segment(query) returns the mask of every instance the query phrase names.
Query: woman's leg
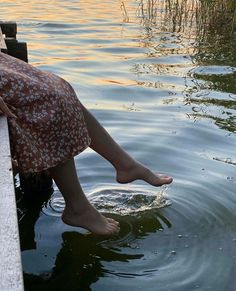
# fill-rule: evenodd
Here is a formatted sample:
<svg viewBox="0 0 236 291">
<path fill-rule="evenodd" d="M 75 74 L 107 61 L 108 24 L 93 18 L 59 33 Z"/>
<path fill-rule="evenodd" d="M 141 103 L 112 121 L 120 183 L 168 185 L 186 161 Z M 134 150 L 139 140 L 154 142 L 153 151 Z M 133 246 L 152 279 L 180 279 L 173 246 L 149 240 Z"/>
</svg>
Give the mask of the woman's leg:
<svg viewBox="0 0 236 291">
<path fill-rule="evenodd" d="M 172 178 L 168 176 L 160 175 L 155 174 L 143 165 L 135 160 L 116 143 L 105 129 L 101 125 L 89 111 L 82 105 L 85 120 L 91 140 L 90 147 L 106 159 L 113 165 L 116 170 L 117 174 L 117 181 L 120 183 L 127 183 L 139 179 L 143 180 L 150 184 L 154 186 L 160 186 L 164 184 L 168 184 L 172 182 Z"/>
<path fill-rule="evenodd" d="M 89 203 L 80 185 L 74 163 L 74 159 L 70 159 L 64 163 L 50 169 L 50 174 L 54 180 L 62 194 L 65 200 L 65 208 L 61 219 L 67 224 L 85 228 L 96 234 L 103 235 L 113 235 L 119 231 L 119 223 L 113 219 L 107 218 L 102 215 Z M 106 159 L 113 165 L 117 172 L 117 181 L 121 183 L 127 183 L 139 179 L 146 181 L 146 182 L 155 186 L 160 186 L 164 184 L 168 184 L 172 182 L 172 178 L 168 176 L 164 176 L 156 175 L 147 168 L 135 160 L 116 143 L 109 134 L 86 108 L 82 105 L 85 120 L 91 139 L 90 147 Z"/>
<path fill-rule="evenodd" d="M 90 204 L 85 195 L 80 185 L 76 171 L 74 161 L 74 159 L 70 159 L 64 163 L 57 166 L 49 170 L 51 176 L 54 180 L 62 194 L 65 200 L 65 208 L 62 217 L 62 219 L 65 223 L 73 226 L 77 226 L 85 228 L 94 233 L 100 235 L 112 235 L 116 234 L 119 230 L 119 224 L 114 220 L 110 218 L 107 218 L 102 215 Z"/>
</svg>

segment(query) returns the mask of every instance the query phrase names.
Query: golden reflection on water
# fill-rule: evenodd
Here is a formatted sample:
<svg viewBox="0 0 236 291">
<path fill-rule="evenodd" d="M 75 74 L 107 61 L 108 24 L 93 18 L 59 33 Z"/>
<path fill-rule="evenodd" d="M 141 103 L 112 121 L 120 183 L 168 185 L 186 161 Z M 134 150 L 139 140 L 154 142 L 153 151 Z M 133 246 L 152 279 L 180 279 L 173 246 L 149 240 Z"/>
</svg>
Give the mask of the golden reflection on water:
<svg viewBox="0 0 236 291">
<path fill-rule="evenodd" d="M 117 41 L 117 46 L 125 48 L 142 47 L 153 47 L 152 41 L 155 37 L 157 31 L 175 32 L 186 39 L 185 41 L 195 40 L 201 41 L 213 27 L 225 27 L 223 22 L 228 21 L 229 32 L 234 27 L 235 21 L 235 11 L 226 6 L 222 5 L 225 17 L 218 13 L 219 0 L 214 6 L 198 0 L 138 0 L 135 6 L 133 2 L 128 0 L 122 1 L 66 1 L 34 1 L 5 0 L 1 4 L 1 12 L 3 20 L 14 20 L 24 27 L 30 50 L 49 51 L 53 51 L 53 56 L 46 61 L 51 61 L 54 57 L 61 58 L 65 57 L 60 52 L 59 45 L 63 45 L 64 49 L 79 51 L 79 57 L 82 59 L 87 59 L 91 60 L 91 54 L 89 55 L 87 51 L 101 48 L 101 51 L 93 51 L 93 57 L 100 58 L 106 58 L 110 60 L 117 58 L 121 58 L 125 59 L 138 57 L 139 53 L 132 52 L 132 57 L 128 53 L 122 55 L 111 52 L 102 50 L 102 48 L 109 48 L 114 47 L 114 41 Z M 180 47 L 171 47 L 169 43 L 168 46 L 161 48 L 156 41 L 155 48 L 155 56 L 172 53 L 193 54 L 198 48 L 187 45 Z M 64 40 L 57 43 L 51 41 L 51 38 L 56 38 L 60 30 L 64 36 Z M 144 29 L 139 31 L 137 28 L 138 22 L 142 25 Z M 79 24 L 79 29 L 73 31 L 73 24 Z M 126 29 L 126 23 L 129 23 L 129 28 L 134 27 L 134 31 Z M 81 46 L 81 42 L 86 42 L 86 51 Z M 152 52 L 147 52 L 148 57 L 152 57 Z M 134 42 L 133 39 L 140 39 L 140 42 Z M 163 40 L 161 40 L 159 45 L 164 45 Z M 73 43 L 73 48 L 72 43 L 76 38 L 79 41 Z M 89 24 L 89 31 L 85 26 Z M 125 42 L 121 43 L 123 38 L 125 38 Z M 106 44 L 101 41 L 106 39 Z M 76 55 L 72 53 L 74 59 Z"/>
<path fill-rule="evenodd" d="M 98 2 L 89 0 L 85 1 L 60 1 L 56 0 L 46 1 L 27 0 L 23 1 L 19 0 L 5 0 L 1 2 L 1 10 L 2 14 L 9 11 L 10 8 L 12 13 L 4 16 L 4 20 L 14 20 L 19 21 L 22 17 L 26 18 L 27 15 L 29 20 L 33 20 L 32 19 L 40 21 L 62 21 L 66 19 L 72 23 L 77 22 L 86 23 L 94 16 L 98 19 L 104 19 L 107 14 L 112 14 L 119 23 L 122 18 L 122 14 L 120 10 L 119 3 L 118 1 L 111 2 L 107 1 Z"/>
<path fill-rule="evenodd" d="M 213 1 L 187 0 L 138 0 L 136 5 L 131 1 L 127 0 L 121 1 L 86 1 L 63 1 L 53 0 L 49 2 L 45 1 L 25 0 L 21 1 L 17 0 L 4 0 L 1 4 L 1 12 L 4 16 L 4 20 L 14 20 L 19 21 L 23 18 L 29 21 L 44 21 L 63 22 L 63 20 L 70 20 L 70 23 L 79 23 L 84 24 L 88 23 L 91 19 L 96 18 L 97 21 L 106 22 L 106 19 L 111 18 L 118 24 L 134 22 L 138 15 L 141 22 L 144 27 L 153 27 L 158 26 L 163 29 L 178 32 L 191 31 L 192 36 L 204 29 L 215 29 L 222 28 L 227 26 L 227 31 L 234 30 L 236 21 L 235 12 L 236 8 L 232 1 L 221 1 L 217 0 Z M 11 8 L 11 14 L 7 13 Z M 118 29 L 120 32 L 120 27 Z"/>
<path fill-rule="evenodd" d="M 54 56 L 56 57 L 58 48 L 60 50 L 59 45 L 63 45 L 63 49 L 73 49 L 75 50 L 80 48 L 80 44 L 74 41 L 73 48 L 71 43 L 79 36 L 80 40 L 93 39 L 114 39 L 114 33 L 120 35 L 122 28 L 122 13 L 118 1 L 81 1 L 60 1 L 56 0 L 50 1 L 32 1 L 6 0 L 0 3 L 2 17 L 4 21 L 16 21 L 19 26 L 19 35 L 22 30 L 20 26 L 24 27 L 25 33 L 28 40 L 29 51 L 38 49 L 40 51 L 54 51 Z M 56 45 L 50 38 L 56 38 L 59 32 L 59 29 L 64 36 L 64 41 L 59 42 L 57 48 Z M 106 23 L 109 18 L 114 24 L 111 35 L 110 28 L 106 31 Z M 100 46 L 96 44 L 87 42 L 86 50 L 90 50 L 88 49 Z M 80 51 L 80 55 L 81 59 L 87 59 L 87 55 L 85 51 Z M 73 24 L 79 24 L 80 26 L 78 31 L 73 31 Z M 91 19 L 94 19 L 98 25 L 91 25 Z M 87 23 L 90 23 L 90 27 L 89 32 L 86 28 Z M 104 56 L 109 57 L 109 54 L 104 53 Z M 68 40 L 69 36 L 72 41 Z M 50 58 L 46 60 L 50 62 Z M 88 57 L 91 61 L 91 56 Z M 45 29 L 38 29 L 42 27 Z"/>
</svg>

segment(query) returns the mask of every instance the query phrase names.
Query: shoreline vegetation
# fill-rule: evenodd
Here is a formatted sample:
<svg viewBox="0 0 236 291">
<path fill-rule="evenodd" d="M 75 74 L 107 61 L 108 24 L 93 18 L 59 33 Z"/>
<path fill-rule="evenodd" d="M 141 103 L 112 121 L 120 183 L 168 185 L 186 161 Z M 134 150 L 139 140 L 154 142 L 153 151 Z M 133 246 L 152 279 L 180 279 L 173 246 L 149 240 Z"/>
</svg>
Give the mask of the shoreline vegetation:
<svg viewBox="0 0 236 291">
<path fill-rule="evenodd" d="M 190 33 L 204 39 L 207 34 L 218 34 L 226 36 L 231 36 L 236 30 L 236 0 L 138 0 L 137 16 L 141 19 L 143 26 L 151 28 L 158 28 L 179 33 Z M 129 22 L 129 10 L 126 6 L 124 1 L 122 1 L 120 6 L 123 13 L 123 22 Z"/>
</svg>

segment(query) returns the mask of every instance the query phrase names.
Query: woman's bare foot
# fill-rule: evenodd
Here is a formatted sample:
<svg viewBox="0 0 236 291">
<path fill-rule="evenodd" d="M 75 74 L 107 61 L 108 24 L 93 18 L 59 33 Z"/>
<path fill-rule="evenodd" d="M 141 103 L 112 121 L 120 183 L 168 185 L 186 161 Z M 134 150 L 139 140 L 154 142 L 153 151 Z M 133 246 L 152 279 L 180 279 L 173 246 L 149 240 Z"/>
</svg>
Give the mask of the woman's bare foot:
<svg viewBox="0 0 236 291">
<path fill-rule="evenodd" d="M 117 182 L 122 183 L 128 183 L 138 179 L 145 181 L 150 184 L 154 186 L 161 186 L 165 184 L 169 184 L 174 180 L 170 177 L 165 175 L 156 174 L 151 171 L 143 165 L 137 162 L 134 162 L 133 164 L 124 169 L 118 169 L 116 178 Z"/>
<path fill-rule="evenodd" d="M 119 230 L 120 230 L 118 222 L 111 218 L 107 218 L 101 214 L 91 205 L 89 205 L 86 209 L 77 213 L 74 212 L 67 207 L 65 209 L 63 213 L 62 218 L 63 222 L 69 225 L 84 228 L 90 231 L 95 234 L 99 235 L 110 236 L 118 234 Z"/>
</svg>

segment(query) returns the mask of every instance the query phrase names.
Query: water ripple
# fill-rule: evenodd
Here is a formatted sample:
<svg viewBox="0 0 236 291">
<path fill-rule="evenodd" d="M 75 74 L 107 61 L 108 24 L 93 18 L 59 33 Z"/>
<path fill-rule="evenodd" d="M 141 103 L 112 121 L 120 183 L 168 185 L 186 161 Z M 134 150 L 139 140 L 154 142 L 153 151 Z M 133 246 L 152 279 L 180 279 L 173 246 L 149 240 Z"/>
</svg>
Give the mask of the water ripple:
<svg viewBox="0 0 236 291">
<path fill-rule="evenodd" d="M 158 209 L 167 206 L 172 203 L 164 197 L 164 192 L 165 194 L 167 188 L 162 188 L 159 192 L 149 191 L 145 193 L 145 190 L 141 188 L 135 188 L 131 190 L 130 188 L 106 186 L 107 187 L 97 187 L 95 191 L 88 193 L 89 200 L 100 212 L 119 215 L 130 215 L 137 214 L 141 212 L 148 211 L 154 209 Z M 55 191 L 54 193 L 42 210 L 44 214 L 49 215 L 56 216 L 60 216 L 64 210 L 65 204 L 64 199 L 58 191 Z"/>
</svg>

